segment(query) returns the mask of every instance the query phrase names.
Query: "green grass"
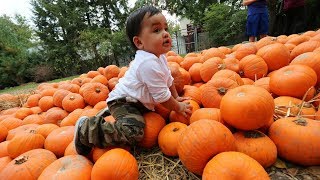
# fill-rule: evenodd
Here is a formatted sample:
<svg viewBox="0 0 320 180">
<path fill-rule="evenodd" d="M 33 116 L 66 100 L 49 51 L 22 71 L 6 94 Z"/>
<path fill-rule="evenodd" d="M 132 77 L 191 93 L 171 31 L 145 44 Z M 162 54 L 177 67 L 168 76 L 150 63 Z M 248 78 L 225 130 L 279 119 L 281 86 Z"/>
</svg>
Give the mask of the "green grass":
<svg viewBox="0 0 320 180">
<path fill-rule="evenodd" d="M 29 83 L 20 85 L 20 86 L 13 87 L 2 89 L 4 90 L 0 90 L 0 94 L 8 93 L 11 94 L 15 94 L 28 93 L 33 90 L 35 90 L 40 83 L 31 82 Z M 80 76 L 78 75 L 74 76 L 72 76 L 64 78 L 52 80 L 53 81 L 49 81 L 46 83 L 51 83 L 63 81 L 68 80 L 74 79 L 75 78 Z"/>
</svg>

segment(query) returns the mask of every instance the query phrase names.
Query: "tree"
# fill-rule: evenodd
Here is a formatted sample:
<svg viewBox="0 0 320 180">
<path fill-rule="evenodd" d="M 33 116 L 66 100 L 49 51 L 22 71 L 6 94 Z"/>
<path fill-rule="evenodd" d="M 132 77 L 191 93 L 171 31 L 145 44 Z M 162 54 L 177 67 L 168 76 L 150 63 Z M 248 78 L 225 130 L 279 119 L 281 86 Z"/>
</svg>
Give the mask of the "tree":
<svg viewBox="0 0 320 180">
<path fill-rule="evenodd" d="M 47 63 L 54 68 L 55 74 L 61 77 L 83 73 L 83 72 L 113 63 L 112 58 L 109 57 L 114 49 L 112 45 L 118 43 L 113 41 L 112 34 L 119 32 L 123 28 L 129 9 L 125 0 L 116 1 L 114 0 L 86 0 L 82 1 L 72 0 L 67 1 L 63 0 L 32 0 L 33 11 L 35 16 L 34 21 L 37 27 L 37 33 L 43 44 L 45 58 Z M 121 46 L 127 46 L 125 43 Z"/>
<path fill-rule="evenodd" d="M 6 16 L 0 16 L 0 73 L 1 71 L 0 80 L 1 88 L 19 85 L 28 81 L 28 69 L 31 67 L 28 61 L 29 51 L 33 45 L 32 41 L 32 31 L 30 27 L 26 24 L 26 19 L 21 16 L 16 15 L 14 20 Z"/>
</svg>

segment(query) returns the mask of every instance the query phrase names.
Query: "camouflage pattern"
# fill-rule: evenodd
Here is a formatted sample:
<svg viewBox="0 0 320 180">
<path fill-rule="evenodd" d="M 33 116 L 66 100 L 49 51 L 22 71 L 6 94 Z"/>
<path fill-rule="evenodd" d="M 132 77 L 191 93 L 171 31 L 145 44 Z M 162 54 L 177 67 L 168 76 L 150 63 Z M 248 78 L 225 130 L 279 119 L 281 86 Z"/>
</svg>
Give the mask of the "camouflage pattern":
<svg viewBox="0 0 320 180">
<path fill-rule="evenodd" d="M 99 113 L 95 116 L 91 117 L 88 117 L 88 120 L 85 120 L 83 125 L 79 128 L 79 137 L 80 141 L 83 145 L 91 147 L 96 146 L 100 148 L 105 148 L 112 145 L 134 145 L 141 141 L 144 135 L 145 122 L 142 114 L 148 111 L 140 102 L 136 101 L 129 100 L 125 98 L 121 98 L 108 103 L 108 107 L 112 116 L 115 118 L 116 122 L 106 122 L 104 119 L 105 116 L 110 115 L 105 111 Z"/>
</svg>

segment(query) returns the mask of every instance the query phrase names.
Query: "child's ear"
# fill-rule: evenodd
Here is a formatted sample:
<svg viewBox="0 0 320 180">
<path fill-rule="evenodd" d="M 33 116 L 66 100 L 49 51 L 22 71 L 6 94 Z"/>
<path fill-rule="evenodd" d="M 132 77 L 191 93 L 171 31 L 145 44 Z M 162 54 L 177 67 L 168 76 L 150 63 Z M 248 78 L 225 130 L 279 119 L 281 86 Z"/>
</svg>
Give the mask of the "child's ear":
<svg viewBox="0 0 320 180">
<path fill-rule="evenodd" d="M 143 47 L 143 45 L 139 37 L 138 36 L 134 36 L 133 38 L 133 42 L 137 48 L 138 49 L 142 49 Z"/>
</svg>

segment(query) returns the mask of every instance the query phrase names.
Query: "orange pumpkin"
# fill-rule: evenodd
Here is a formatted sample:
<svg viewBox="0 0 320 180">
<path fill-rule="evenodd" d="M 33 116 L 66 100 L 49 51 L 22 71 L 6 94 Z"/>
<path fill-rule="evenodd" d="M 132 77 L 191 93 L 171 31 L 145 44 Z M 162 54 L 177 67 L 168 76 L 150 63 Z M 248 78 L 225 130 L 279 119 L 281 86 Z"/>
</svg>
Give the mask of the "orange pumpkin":
<svg viewBox="0 0 320 180">
<path fill-rule="evenodd" d="M 257 51 L 256 55 L 257 55 L 263 58 L 263 59 L 266 63 L 268 67 L 268 70 L 271 71 L 279 69 L 289 64 L 290 60 L 290 53 L 286 46 L 280 43 L 275 43 L 263 47 Z"/>
<path fill-rule="evenodd" d="M 99 102 L 103 100 L 106 100 L 109 94 L 109 90 L 108 87 L 100 83 L 89 83 L 85 86 L 83 86 L 81 87 L 82 91 L 82 95 L 86 103 L 87 103 L 92 106 L 96 105 Z"/>
<path fill-rule="evenodd" d="M 298 65 L 292 65 L 286 66 L 280 69 L 279 69 L 270 76 L 270 80 L 269 84 L 271 92 L 279 96 L 290 96 L 300 98 L 302 98 L 309 88 L 310 88 L 315 85 L 316 85 L 317 80 L 317 76 L 314 70 L 308 66 L 304 65 L 296 64 Z"/>
<path fill-rule="evenodd" d="M 43 135 L 46 139 L 48 135 L 54 130 L 59 128 L 59 126 L 55 124 L 43 124 L 36 127 L 36 132 L 42 135 Z"/>
<path fill-rule="evenodd" d="M 190 118 L 190 124 L 195 122 L 196 121 L 203 119 L 208 119 L 217 121 L 221 123 L 223 123 L 223 120 L 221 118 L 220 109 L 216 108 L 201 108 L 193 112 Z"/>
<path fill-rule="evenodd" d="M 114 77 L 118 77 L 118 75 L 120 72 L 120 68 L 118 66 L 114 65 L 108 65 L 104 70 L 103 74 L 108 80 Z"/>
<path fill-rule="evenodd" d="M 8 179 L 6 180 L 13 179 L 11 180 L 18 179 L 37 179 L 40 175 L 44 169 L 56 160 L 57 160 L 56 156 L 51 152 L 45 149 L 35 149 L 24 153 L 14 159 L 8 164 L 6 166 L 0 173 L 0 179 Z"/>
<path fill-rule="evenodd" d="M 75 144 L 74 141 L 71 141 L 70 143 L 65 150 L 64 155 L 64 156 L 73 155 L 78 155 L 78 154 L 75 148 Z"/>
<path fill-rule="evenodd" d="M 160 131 L 165 125 L 166 123 L 162 116 L 154 112 L 148 112 L 143 115 L 145 121 L 144 136 L 140 143 L 139 142 L 139 146 L 146 148 L 150 148 L 156 145 L 157 145 L 158 135 Z"/>
<path fill-rule="evenodd" d="M 189 71 L 190 77 L 191 75 L 191 80 L 194 82 L 202 82 L 202 79 L 200 75 L 200 69 L 202 65 L 202 63 L 195 63 L 190 67 Z"/>
<path fill-rule="evenodd" d="M 60 127 L 56 129 L 55 129 L 46 137 L 44 145 L 44 148 L 51 151 L 52 152 L 58 157 L 62 157 L 64 154 L 65 150 L 69 144 L 70 144 L 73 139 L 74 135 L 74 126 L 67 126 L 63 127 Z"/>
<path fill-rule="evenodd" d="M 320 53 L 311 52 L 307 52 L 299 55 L 292 60 L 290 64 L 299 64 L 308 66 L 314 70 L 316 72 L 317 76 L 317 84 L 320 84 L 320 60 L 319 62 L 320 57 Z"/>
<path fill-rule="evenodd" d="M 0 125 L 0 142 L 4 141 L 6 138 L 8 133 L 8 129 L 3 125 Z"/>
<path fill-rule="evenodd" d="M 190 171 L 198 175 L 202 175 L 203 170 L 210 158 L 221 152 L 235 150 L 235 140 L 230 130 L 222 124 L 216 121 L 202 119 L 191 124 L 186 128 L 179 137 L 178 142 L 178 146 L 177 150 L 178 152 L 179 158 L 184 166 Z"/>
<path fill-rule="evenodd" d="M 7 150 L 9 155 L 11 158 L 15 158 L 19 156 L 21 154 L 33 149 L 43 148 L 44 143 L 45 139 L 42 135 L 37 133 L 33 130 L 29 131 L 31 132 L 25 133 L 21 133 L 17 135 L 14 136 L 13 139 L 10 140 L 7 146 Z"/>
<path fill-rule="evenodd" d="M 218 57 L 213 57 L 204 62 L 200 68 L 200 75 L 202 79 L 202 81 L 207 82 L 211 79 L 214 74 L 220 70 L 225 69 L 225 66 L 222 59 Z"/>
<path fill-rule="evenodd" d="M 73 179 L 90 180 L 91 178 L 91 173 L 93 165 L 88 159 L 83 156 L 79 155 L 68 155 L 70 156 L 65 156 L 61 158 L 60 158 L 52 163 L 43 170 L 38 179 L 38 180 L 57 179 Z"/>
<path fill-rule="evenodd" d="M 220 106 L 221 99 L 229 90 L 239 86 L 236 81 L 233 80 L 228 78 L 224 78 L 218 77 L 219 78 L 214 78 L 205 84 L 201 90 L 201 100 L 203 107 L 208 108 L 219 108 Z"/>
<path fill-rule="evenodd" d="M 257 129 L 267 124 L 273 116 L 274 110 L 275 105 L 272 97 L 269 92 L 262 88 L 251 85 L 242 85 L 244 86 L 237 87 L 228 91 L 222 98 L 220 105 L 220 110 L 222 118 L 226 122 L 230 125 L 238 129 L 245 130 L 252 130 Z"/>
<path fill-rule="evenodd" d="M 158 136 L 158 143 L 161 150 L 165 155 L 170 156 L 178 156 L 177 148 L 178 144 L 178 139 L 183 130 L 187 127 L 187 125 L 179 122 L 171 122 L 161 129 L 161 130 Z"/>
<path fill-rule="evenodd" d="M 269 130 L 269 136 L 274 143 L 276 144 L 278 152 L 279 157 L 283 158 L 291 162 L 301 165 L 307 166 L 320 165 L 320 156 L 319 152 L 320 146 L 320 136 L 319 132 L 320 126 L 319 122 L 315 121 L 311 119 L 298 117 L 288 117 L 286 118 L 279 119 L 272 124 Z"/>
<path fill-rule="evenodd" d="M 139 174 L 138 165 L 136 160 L 135 157 L 125 150 L 120 148 L 115 148 L 108 151 L 101 156 L 95 163 L 92 169 L 91 174 L 91 179 L 98 180 L 104 180 L 106 179 L 115 180 L 119 179 L 124 180 L 138 180 Z"/>
<path fill-rule="evenodd" d="M 240 61 L 242 61 L 243 58 L 251 54 L 256 54 L 257 50 L 256 46 L 252 43 L 245 43 L 247 44 L 242 44 L 235 52 L 235 58 L 239 60 Z"/>
<path fill-rule="evenodd" d="M 204 62 L 211 58 L 216 57 L 223 59 L 225 58 L 225 54 L 222 52 L 217 48 L 209 48 L 211 49 L 207 49 L 206 52 L 205 50 L 201 58 L 201 62 Z"/>
<path fill-rule="evenodd" d="M 274 164 L 277 158 L 277 150 L 276 146 L 272 140 L 262 132 L 255 130 L 251 130 L 253 131 L 239 131 L 233 134 L 236 140 L 236 147 L 238 152 L 241 152 L 251 157 L 257 161 L 265 168 L 266 168 Z"/>
<path fill-rule="evenodd" d="M 83 109 L 86 105 L 86 104 L 83 97 L 79 94 L 75 93 L 70 93 L 66 95 L 62 101 L 62 105 L 63 109 L 69 112 L 71 112 L 75 110 L 76 109 Z"/>
<path fill-rule="evenodd" d="M 229 151 L 231 152 L 224 152 L 220 153 L 212 158 L 207 164 L 204 169 L 202 176 L 202 180 L 221 179 L 234 179 L 245 180 L 250 179 L 269 180 L 270 178 L 268 174 L 262 166 L 255 160 L 249 156 L 243 153 L 239 152 L 235 152 Z"/>
<path fill-rule="evenodd" d="M 29 96 L 26 102 L 26 105 L 29 107 L 33 107 L 38 106 L 39 98 L 40 100 L 41 96 L 40 94 L 33 94 Z"/>
<path fill-rule="evenodd" d="M 259 56 L 252 54 L 247 56 L 242 59 L 241 60 L 239 64 L 239 73 L 241 77 L 245 77 L 254 80 L 260 79 L 260 78 L 265 76 L 268 72 L 268 66 L 264 60 L 264 59 Z"/>
</svg>

